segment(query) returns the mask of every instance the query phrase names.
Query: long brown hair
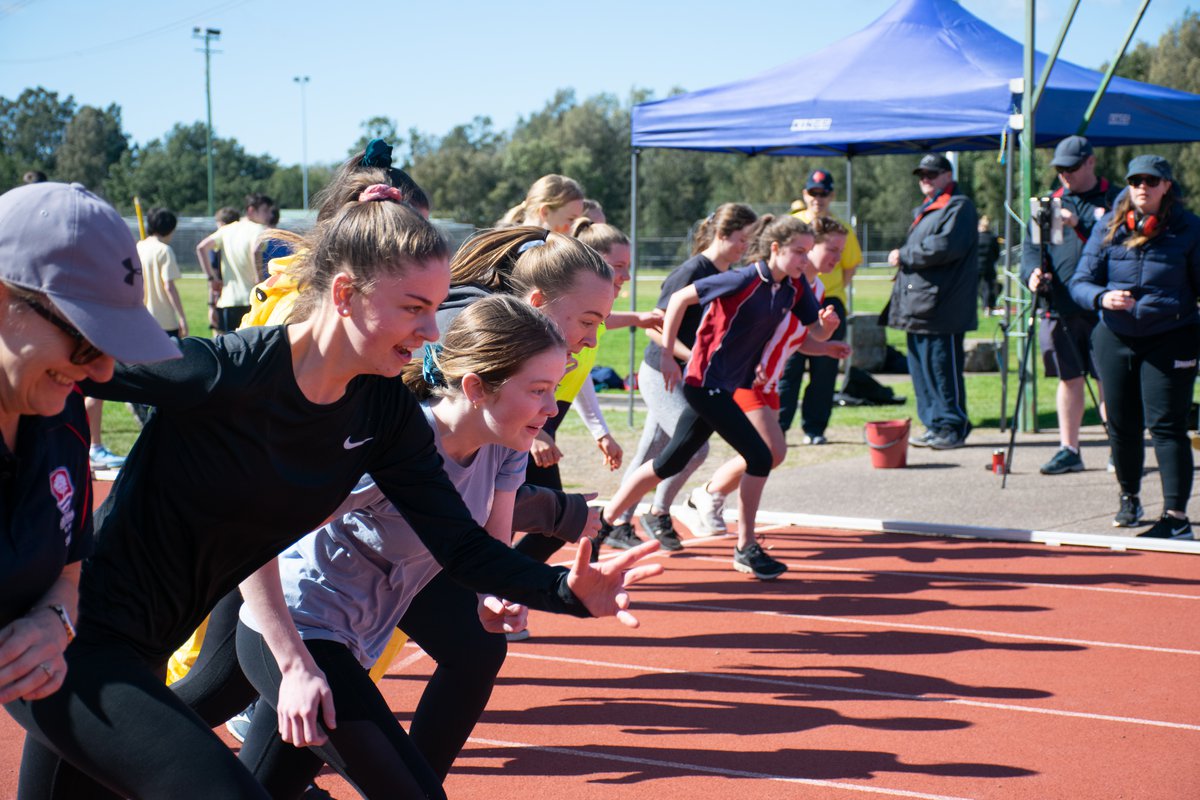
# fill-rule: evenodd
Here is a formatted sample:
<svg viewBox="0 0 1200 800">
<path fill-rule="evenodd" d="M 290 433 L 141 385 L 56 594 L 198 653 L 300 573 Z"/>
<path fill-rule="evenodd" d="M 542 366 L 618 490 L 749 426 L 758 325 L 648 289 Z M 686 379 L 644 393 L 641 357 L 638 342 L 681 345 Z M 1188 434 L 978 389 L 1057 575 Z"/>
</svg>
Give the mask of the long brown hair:
<svg viewBox="0 0 1200 800">
<path fill-rule="evenodd" d="M 750 206 L 739 203 L 724 203 L 698 225 L 694 235 L 691 255 L 695 256 L 705 250 L 717 236 L 726 237 L 755 223 L 757 219 L 757 215 Z"/>
<path fill-rule="evenodd" d="M 420 361 L 411 362 L 403 368 L 402 378 L 406 386 L 420 399 L 461 392 L 463 378 L 470 373 L 477 374 L 492 393 L 515 374 L 531 359 L 552 348 L 567 349 L 564 338 L 555 322 L 525 301 L 507 295 L 494 295 L 469 305 L 458 315 L 443 336 L 439 345 L 427 345 L 427 359 L 431 361 L 430 368 Z"/>
<path fill-rule="evenodd" d="M 455 254 L 451 262 L 451 285 L 475 284 L 494 292 L 526 295 L 536 288 L 549 298 L 559 297 L 571 290 L 581 274 L 590 272 L 610 283 L 613 279 L 612 270 L 596 251 L 574 238 L 532 226 L 487 229 L 468 240 Z"/>
<path fill-rule="evenodd" d="M 813 227 L 796 217 L 787 215 L 777 217 L 769 213 L 760 218 L 753 234 L 752 244 L 748 249 L 745 259 L 747 263 L 769 259 L 771 244 L 776 243 L 781 247 L 792 238 L 799 235 L 814 236 Z"/>
<path fill-rule="evenodd" d="M 1133 204 L 1130 192 L 1125 190 L 1121 195 L 1114 209 L 1103 242 L 1107 245 L 1112 243 L 1118 231 L 1124 229 L 1128 230 L 1127 219 L 1130 212 L 1138 213 Z M 1158 211 L 1154 216 L 1158 218 L 1159 224 L 1154 235 L 1162 230 L 1163 225 L 1176 201 L 1172 185 L 1164 194 Z M 1127 249 L 1134 249 L 1147 243 L 1154 236 L 1148 236 L 1135 230 L 1129 230 L 1129 236 L 1122 242 Z"/>
<path fill-rule="evenodd" d="M 336 274 L 343 270 L 352 276 L 355 289 L 368 294 L 378 277 L 400 274 L 414 265 L 449 257 L 449 246 L 437 229 L 405 203 L 391 200 L 364 201 L 352 199 L 328 220 L 315 226 L 303 240 L 295 262 L 289 271 L 299 283 L 299 296 L 287 321 L 292 322 L 304 320 L 323 302 Z M 355 197 L 371 184 L 372 175 L 365 173 L 353 177 L 347 183 L 347 196 Z"/>
</svg>

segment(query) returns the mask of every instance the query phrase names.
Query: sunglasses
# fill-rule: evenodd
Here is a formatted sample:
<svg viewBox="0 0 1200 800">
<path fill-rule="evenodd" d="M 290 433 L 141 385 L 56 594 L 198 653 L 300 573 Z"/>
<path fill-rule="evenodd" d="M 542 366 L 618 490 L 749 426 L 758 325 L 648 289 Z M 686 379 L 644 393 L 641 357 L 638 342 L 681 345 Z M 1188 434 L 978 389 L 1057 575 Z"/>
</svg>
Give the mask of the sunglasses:
<svg viewBox="0 0 1200 800">
<path fill-rule="evenodd" d="M 810 189 L 805 191 L 810 197 L 818 199 L 825 198 L 829 196 L 829 192 L 817 189 Z"/>
<path fill-rule="evenodd" d="M 82 366 L 88 364 L 100 357 L 103 353 L 86 339 L 82 333 L 43 305 L 31 299 L 25 298 L 18 298 L 26 305 L 44 319 L 50 322 L 74 340 L 75 346 L 69 360 L 73 364 Z"/>
<path fill-rule="evenodd" d="M 1084 159 L 1070 167 L 1057 167 L 1056 169 L 1059 174 L 1073 174 L 1083 167 L 1086 159 Z"/>
<path fill-rule="evenodd" d="M 916 173 L 919 180 L 933 181 L 943 173 L 940 171 L 923 170 Z"/>
<path fill-rule="evenodd" d="M 1159 176 L 1143 175 L 1134 175 L 1127 179 L 1128 185 L 1135 188 L 1140 187 L 1144 184 L 1149 188 L 1154 188 L 1159 186 L 1162 180 Z"/>
</svg>

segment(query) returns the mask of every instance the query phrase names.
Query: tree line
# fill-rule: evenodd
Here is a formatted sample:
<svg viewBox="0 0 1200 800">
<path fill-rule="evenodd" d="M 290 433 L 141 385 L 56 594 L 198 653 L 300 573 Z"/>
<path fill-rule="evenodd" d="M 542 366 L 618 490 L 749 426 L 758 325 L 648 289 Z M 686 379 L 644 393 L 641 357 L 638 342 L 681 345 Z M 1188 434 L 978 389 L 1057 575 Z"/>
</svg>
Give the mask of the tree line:
<svg viewBox="0 0 1200 800">
<path fill-rule="evenodd" d="M 573 176 L 605 208 L 611 220 L 627 229 L 630 215 L 630 109 L 652 97 L 637 89 L 623 100 L 607 93 L 580 100 L 572 89 L 562 89 L 539 110 L 519 119 L 510 131 L 497 130 L 489 117 L 476 117 L 437 137 L 412 127 L 402 134 L 400 122 L 381 114 L 363 121 L 361 138 L 347 152 L 360 152 L 368 139 L 379 135 L 394 145 L 397 161 L 431 194 L 435 215 L 481 226 L 494 224 L 538 176 L 553 172 Z M 177 124 L 161 138 L 134 144 L 122 128 L 120 106 L 81 106 L 49 89 L 36 86 L 14 99 L 0 98 L 0 191 L 19 184 L 26 170 L 41 170 L 55 180 L 79 181 L 106 197 L 124 213 L 131 213 L 135 194 L 145 206 L 164 205 L 183 215 L 203 215 L 208 210 L 204 123 Z M 650 236 L 679 236 L 722 201 L 745 201 L 759 210 L 784 210 L 798 196 L 811 169 L 827 168 L 844 191 L 844 160 L 836 158 L 757 157 L 672 150 L 645 150 L 639 160 L 639 233 Z M 911 172 L 915 155 L 854 158 L 854 211 L 858 222 L 902 237 L 912 207 L 920 200 Z M 301 168 L 282 164 L 270 156 L 250 154 L 233 138 L 213 137 L 216 203 L 238 207 L 249 191 L 266 192 L 284 207 L 301 208 Z M 1139 43 L 1120 63 L 1118 75 L 1191 92 L 1200 92 L 1200 15 L 1189 10 L 1155 44 Z M 1005 172 L 994 151 L 961 153 L 958 178 L 981 210 L 1000 226 Z M 1135 153 L 1153 151 L 1169 158 L 1183 187 L 1200 181 L 1200 143 L 1097 149 L 1099 174 L 1123 179 L 1125 162 Z M 310 191 L 316 192 L 328 181 L 337 164 L 310 166 Z M 1054 179 L 1047 150 L 1038 152 L 1038 177 L 1049 187 Z M 884 235 L 879 248 L 893 245 Z"/>
</svg>

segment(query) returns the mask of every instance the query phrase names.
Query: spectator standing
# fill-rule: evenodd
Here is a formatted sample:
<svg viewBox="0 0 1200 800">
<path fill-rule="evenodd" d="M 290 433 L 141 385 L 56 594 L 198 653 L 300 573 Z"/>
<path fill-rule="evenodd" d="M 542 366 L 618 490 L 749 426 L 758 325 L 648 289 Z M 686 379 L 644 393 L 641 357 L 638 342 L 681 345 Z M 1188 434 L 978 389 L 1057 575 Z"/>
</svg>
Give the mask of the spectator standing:
<svg viewBox="0 0 1200 800">
<path fill-rule="evenodd" d="M 188 335 L 188 323 L 175 282 L 181 278 L 181 273 L 170 241 L 177 225 L 177 219 L 175 213 L 163 208 L 154 208 L 147 215 L 147 238 L 137 242 L 138 255 L 141 261 L 145 288 L 145 305 L 155 319 L 168 335 L 174 338 L 180 338 Z"/>
<path fill-rule="evenodd" d="M 909 439 L 914 446 L 951 449 L 963 446 L 971 428 L 967 415 L 963 367 L 964 332 L 978 327 L 975 296 L 978 279 L 978 258 L 977 215 L 974 203 L 957 187 L 949 160 L 939 154 L 925 154 L 914 171 L 925 200 L 916 210 L 904 246 L 889 252 L 888 263 L 898 269 L 886 313 L 889 326 L 907 332 L 908 363 L 920 418 L 927 430 Z"/>
<path fill-rule="evenodd" d="M 1129 187 L 1118 196 L 1114 210 L 1101 219 L 1087 244 L 1070 286 L 1071 297 L 1083 308 L 1097 309 L 1101 318 L 1092 336 L 1096 365 L 1107 392 L 1109 435 L 1121 497 L 1113 526 L 1130 527 L 1139 524 L 1143 513 L 1139 493 L 1144 459 L 1143 438 L 1146 428 L 1151 433 L 1162 482 L 1164 512 L 1158 522 L 1139 536 L 1153 538 L 1192 539 L 1193 533 L 1186 512 L 1193 482 L 1193 458 L 1186 430 L 1200 351 L 1200 313 L 1196 310 L 1200 280 L 1200 218 L 1183 208 L 1175 190 L 1170 164 L 1162 156 L 1142 155 L 1129 162 L 1126 178 Z"/>
<path fill-rule="evenodd" d="M 839 360 L 826 356 L 813 356 L 797 351 L 789 358 L 779 382 L 779 424 L 785 433 L 791 426 L 797 407 L 801 385 L 806 367 L 810 377 L 800 409 L 804 444 L 821 445 L 827 442 L 825 431 L 831 415 Z M 834 179 L 828 171 L 819 168 L 810 174 L 803 192 L 804 208 L 792 213 L 811 226 L 818 219 L 827 217 L 836 220 L 847 232 L 844 249 L 833 271 L 823 274 L 822 279 L 826 289 L 825 303 L 833 307 L 841 324 L 832 337 L 835 341 L 846 338 L 847 293 L 856 271 L 862 260 L 862 250 L 852 227 L 829 212 L 836 195 Z"/>
<path fill-rule="evenodd" d="M 1061 244 L 1048 244 L 1045 248 L 1047 263 L 1043 265 L 1041 248 L 1026 240 L 1022 251 L 1021 280 L 1034 292 L 1048 299 L 1049 307 L 1046 321 L 1038 332 L 1047 376 L 1060 378 L 1055 396 L 1061 447 L 1039 471 L 1048 475 L 1082 471 L 1084 466 L 1079 447 L 1079 434 L 1085 403 L 1085 374 L 1097 375 L 1092 356 L 1091 335 L 1098 321 L 1095 309 L 1079 307 L 1068 288 L 1093 229 L 1105 212 L 1112 208 L 1118 190 L 1096 174 L 1093 148 L 1083 136 L 1071 136 L 1058 143 L 1052 162 L 1061 185 L 1052 195 L 1062 200 L 1063 240 Z"/>
<path fill-rule="evenodd" d="M 997 308 L 998 292 L 996 265 L 1000 255 L 999 237 L 991 230 L 991 219 L 985 215 L 980 217 L 978 225 L 978 251 L 980 280 L 979 285 L 980 303 L 985 315 Z"/>
<path fill-rule="evenodd" d="M 218 294 L 215 303 L 210 299 L 215 311 L 214 333 L 222 334 L 236 329 L 250 307 L 250 292 L 258 281 L 257 252 L 259 236 L 266 230 L 274 204 L 271 198 L 261 194 L 251 194 L 246 197 L 246 207 L 244 217 L 236 222 L 220 227 L 197 245 L 196 254 L 202 269 L 209 277 L 211 293 Z M 213 272 L 210 255 L 215 249 L 221 252 L 223 268 L 220 275 Z"/>
</svg>

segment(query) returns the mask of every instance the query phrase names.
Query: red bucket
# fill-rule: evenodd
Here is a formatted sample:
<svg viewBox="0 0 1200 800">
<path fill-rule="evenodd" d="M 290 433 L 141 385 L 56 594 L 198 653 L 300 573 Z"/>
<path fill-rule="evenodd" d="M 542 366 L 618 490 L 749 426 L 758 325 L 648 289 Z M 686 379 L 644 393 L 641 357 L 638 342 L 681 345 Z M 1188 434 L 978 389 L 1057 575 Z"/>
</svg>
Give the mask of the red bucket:
<svg viewBox="0 0 1200 800">
<path fill-rule="evenodd" d="M 870 450 L 872 466 L 878 469 L 901 468 L 906 466 L 907 447 L 911 423 L 911 419 L 866 422 L 865 437 Z"/>
</svg>

